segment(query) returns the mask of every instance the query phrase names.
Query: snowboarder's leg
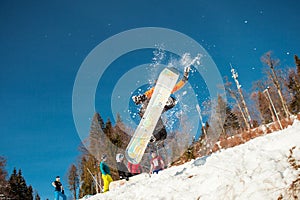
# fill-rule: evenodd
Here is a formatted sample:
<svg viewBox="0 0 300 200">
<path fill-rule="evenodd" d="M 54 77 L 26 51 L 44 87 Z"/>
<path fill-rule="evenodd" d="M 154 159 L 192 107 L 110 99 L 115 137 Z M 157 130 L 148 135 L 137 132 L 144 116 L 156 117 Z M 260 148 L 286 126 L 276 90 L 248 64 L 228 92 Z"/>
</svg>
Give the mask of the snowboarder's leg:
<svg viewBox="0 0 300 200">
<path fill-rule="evenodd" d="M 153 133 L 154 139 L 155 137 L 155 143 L 156 141 L 165 140 L 167 136 L 167 132 L 165 127 L 161 118 L 159 118 L 159 119 Z"/>
</svg>

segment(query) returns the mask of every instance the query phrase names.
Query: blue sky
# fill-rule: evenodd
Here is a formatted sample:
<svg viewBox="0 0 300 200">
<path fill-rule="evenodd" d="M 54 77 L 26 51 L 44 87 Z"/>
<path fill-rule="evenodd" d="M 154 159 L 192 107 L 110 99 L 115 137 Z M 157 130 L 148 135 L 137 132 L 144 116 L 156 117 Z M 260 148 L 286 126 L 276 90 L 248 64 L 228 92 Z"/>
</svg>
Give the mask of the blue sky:
<svg viewBox="0 0 300 200">
<path fill-rule="evenodd" d="M 13 167 L 22 168 L 26 181 L 35 188 L 44 199 L 53 197 L 51 183 L 57 175 L 64 176 L 70 164 L 76 161 L 78 154 L 77 147 L 81 143 L 72 118 L 72 91 L 77 72 L 88 53 L 100 43 L 110 37 L 125 30 L 142 27 L 161 27 L 175 30 L 183 33 L 194 39 L 206 49 L 213 59 L 223 76 L 230 76 L 229 62 L 236 66 L 240 75 L 240 81 L 246 90 L 250 89 L 252 81 L 259 79 L 262 75 L 260 58 L 262 54 L 270 50 L 281 60 L 282 67 L 293 66 L 293 54 L 300 54 L 299 1 L 295 0 L 279 1 L 263 1 L 257 2 L 232 0 L 222 1 L 213 0 L 171 1 L 78 1 L 11 1 L 5 0 L 0 2 L 0 56 L 1 62 L 0 85 L 0 132 L 1 136 L 0 145 L 0 154 L 6 157 L 8 161 L 7 169 L 11 174 Z M 104 118 L 109 117 L 104 113 Z"/>
</svg>

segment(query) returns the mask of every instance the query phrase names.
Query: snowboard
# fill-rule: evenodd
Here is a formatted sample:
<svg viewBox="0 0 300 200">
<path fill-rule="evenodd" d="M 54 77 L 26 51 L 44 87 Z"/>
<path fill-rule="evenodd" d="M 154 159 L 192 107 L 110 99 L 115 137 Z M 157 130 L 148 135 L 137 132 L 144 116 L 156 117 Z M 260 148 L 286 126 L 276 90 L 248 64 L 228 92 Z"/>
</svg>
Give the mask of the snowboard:
<svg viewBox="0 0 300 200">
<path fill-rule="evenodd" d="M 129 176 L 129 180 L 127 181 L 124 179 L 119 180 L 111 182 L 109 185 L 109 191 L 111 191 L 116 190 L 116 189 L 125 185 L 131 184 L 136 182 L 140 180 L 143 180 L 147 178 L 150 178 L 150 175 L 147 173 L 143 173 L 141 174 L 130 177 Z"/>
<path fill-rule="evenodd" d="M 157 123 L 161 115 L 165 105 L 179 77 L 179 74 L 176 69 L 172 68 L 165 68 L 160 74 L 156 83 L 155 88 L 146 110 L 137 128 L 126 149 L 125 153 L 126 159 L 130 162 L 134 164 L 138 164 L 141 160 L 143 156 L 149 141 L 153 133 Z"/>
</svg>

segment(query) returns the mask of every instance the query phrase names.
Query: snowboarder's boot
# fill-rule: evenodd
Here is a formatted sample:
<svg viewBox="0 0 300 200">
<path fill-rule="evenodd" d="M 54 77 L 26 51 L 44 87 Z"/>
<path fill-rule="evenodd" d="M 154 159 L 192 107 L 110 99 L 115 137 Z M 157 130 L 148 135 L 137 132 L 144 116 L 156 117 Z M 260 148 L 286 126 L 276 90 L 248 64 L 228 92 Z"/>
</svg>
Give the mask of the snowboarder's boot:
<svg viewBox="0 0 300 200">
<path fill-rule="evenodd" d="M 149 141 L 151 143 L 155 142 L 156 140 L 156 138 L 152 135 Z"/>
</svg>

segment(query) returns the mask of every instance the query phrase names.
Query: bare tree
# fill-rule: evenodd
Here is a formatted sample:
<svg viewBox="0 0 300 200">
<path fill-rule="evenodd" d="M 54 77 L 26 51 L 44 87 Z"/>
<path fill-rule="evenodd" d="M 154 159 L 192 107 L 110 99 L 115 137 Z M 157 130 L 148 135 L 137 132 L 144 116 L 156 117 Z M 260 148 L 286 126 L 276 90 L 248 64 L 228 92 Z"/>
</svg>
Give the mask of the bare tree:
<svg viewBox="0 0 300 200">
<path fill-rule="evenodd" d="M 79 186 L 79 176 L 77 170 L 77 168 L 73 163 L 69 169 L 67 176 L 68 180 L 68 187 L 71 192 L 72 192 L 73 198 L 75 200 L 77 199 L 77 190 Z"/>
<path fill-rule="evenodd" d="M 266 53 L 261 57 L 261 61 L 269 67 L 271 71 L 270 76 L 271 79 L 277 90 L 282 106 L 284 112 L 286 117 L 288 117 L 290 116 L 290 112 L 289 112 L 286 101 L 283 96 L 281 86 L 279 81 L 278 78 L 277 74 L 275 70 L 275 67 L 279 65 L 279 59 L 276 59 L 272 58 L 272 52 L 270 51 Z"/>
</svg>

